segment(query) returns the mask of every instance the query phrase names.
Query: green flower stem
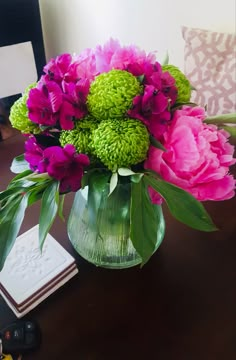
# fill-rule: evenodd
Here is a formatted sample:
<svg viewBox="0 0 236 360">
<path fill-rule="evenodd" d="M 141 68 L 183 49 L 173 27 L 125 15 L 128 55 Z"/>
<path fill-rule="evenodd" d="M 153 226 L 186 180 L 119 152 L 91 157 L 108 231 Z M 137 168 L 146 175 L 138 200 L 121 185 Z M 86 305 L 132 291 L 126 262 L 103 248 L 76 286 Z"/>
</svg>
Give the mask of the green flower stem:
<svg viewBox="0 0 236 360">
<path fill-rule="evenodd" d="M 204 120 L 205 123 L 210 124 L 230 124 L 236 124 L 236 113 L 232 113 L 230 114 L 226 114 L 214 116 L 208 117 Z"/>
</svg>

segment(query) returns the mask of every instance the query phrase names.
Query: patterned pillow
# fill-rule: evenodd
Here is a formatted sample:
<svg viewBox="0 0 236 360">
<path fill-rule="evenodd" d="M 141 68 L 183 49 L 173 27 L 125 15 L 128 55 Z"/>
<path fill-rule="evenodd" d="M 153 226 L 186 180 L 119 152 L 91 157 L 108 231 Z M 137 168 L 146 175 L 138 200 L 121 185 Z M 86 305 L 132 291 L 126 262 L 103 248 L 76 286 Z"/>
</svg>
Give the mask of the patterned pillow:
<svg viewBox="0 0 236 360">
<path fill-rule="evenodd" d="M 233 34 L 222 33 L 182 26 L 182 34 L 185 41 L 185 53 L 184 57 L 185 65 L 185 73 L 196 91 L 193 90 L 192 101 L 207 107 L 207 111 L 208 115 L 215 115 L 225 113 L 236 112 L 236 36 Z"/>
</svg>

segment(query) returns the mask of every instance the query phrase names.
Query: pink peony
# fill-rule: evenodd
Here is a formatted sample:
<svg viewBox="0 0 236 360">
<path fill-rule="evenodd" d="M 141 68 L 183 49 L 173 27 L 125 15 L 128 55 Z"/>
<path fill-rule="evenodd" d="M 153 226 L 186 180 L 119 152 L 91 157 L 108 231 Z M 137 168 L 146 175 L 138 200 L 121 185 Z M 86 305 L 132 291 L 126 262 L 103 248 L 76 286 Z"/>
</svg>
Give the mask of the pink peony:
<svg viewBox="0 0 236 360">
<path fill-rule="evenodd" d="M 229 174 L 229 167 L 236 162 L 236 159 L 233 158 L 234 148 L 228 141 L 229 134 L 223 130 L 218 130 L 215 125 L 208 125 L 203 122 L 205 115 L 204 109 L 200 107 L 190 107 L 186 106 L 181 110 L 177 110 L 174 115 L 172 122 L 164 136 L 163 146 L 165 147 L 166 152 L 151 146 L 149 152 L 148 157 L 145 163 L 145 168 L 154 170 L 163 177 L 163 179 L 191 193 L 199 201 L 212 200 L 216 201 L 229 199 L 234 196 L 235 182 L 233 176 Z M 151 189 L 150 193 L 153 202 L 160 203 L 160 196 Z"/>
<path fill-rule="evenodd" d="M 78 79 L 82 78 L 86 78 L 90 81 L 94 80 L 95 76 L 98 75 L 98 71 L 96 65 L 95 51 L 92 49 L 85 49 L 85 50 L 75 57 L 71 66 L 76 72 Z"/>
<path fill-rule="evenodd" d="M 148 64 L 152 64 L 155 62 L 155 58 L 154 54 L 150 54 L 146 55 L 144 51 L 139 49 L 136 45 L 126 46 L 121 46 L 118 40 L 111 39 L 102 46 L 98 46 L 95 51 L 96 63 L 97 70 L 99 73 L 103 72 L 107 72 L 113 69 L 127 70 L 131 65 L 136 64 L 143 69 L 141 72 L 143 75 L 144 69 Z"/>
<path fill-rule="evenodd" d="M 95 76 L 101 73 L 111 71 L 109 70 L 115 69 L 126 70 L 130 72 L 135 76 L 143 75 L 144 74 L 151 75 L 153 72 L 153 64 L 155 64 L 155 55 L 151 53 L 147 54 L 134 45 L 128 46 L 121 46 L 118 40 L 111 39 L 102 46 L 98 45 L 95 49 L 85 49 L 80 55 L 75 57 L 72 63 L 73 66 L 77 66 L 77 72 L 78 78 L 86 78 L 90 81 L 94 80 Z"/>
</svg>

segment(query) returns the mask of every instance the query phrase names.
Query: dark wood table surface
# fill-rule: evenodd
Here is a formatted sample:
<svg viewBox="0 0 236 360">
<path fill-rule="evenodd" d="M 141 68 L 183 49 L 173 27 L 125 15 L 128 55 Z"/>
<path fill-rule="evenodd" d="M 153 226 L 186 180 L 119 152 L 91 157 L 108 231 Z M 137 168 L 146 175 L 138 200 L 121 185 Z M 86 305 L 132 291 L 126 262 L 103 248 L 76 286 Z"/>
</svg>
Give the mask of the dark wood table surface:
<svg viewBox="0 0 236 360">
<path fill-rule="evenodd" d="M 24 359 L 41 360 L 73 359 L 84 360 L 148 359 L 173 360 L 236 360 L 236 223 L 235 219 L 236 197 L 228 201 L 205 203 L 207 209 L 220 230 L 212 233 L 205 233 L 191 229 L 175 221 L 164 206 L 164 212 L 167 225 L 166 236 L 160 248 L 147 264 L 142 269 L 138 267 L 122 270 L 110 270 L 96 267 L 82 259 L 73 249 L 67 237 L 66 224 L 58 219 L 49 232 L 76 258 L 80 273 L 45 300 L 24 318 L 37 320 L 42 330 L 42 344 L 39 350 L 24 357 Z M 23 136 L 17 135 L 0 143 L 0 191 L 4 188 L 13 176 L 9 169 L 13 157 L 23 153 Z M 0 296 L 0 328 L 17 319 Z M 21 229 L 21 234 L 37 223 L 38 205 L 34 205 L 27 213 Z M 73 197 L 69 195 L 65 205 L 67 215 Z"/>
</svg>

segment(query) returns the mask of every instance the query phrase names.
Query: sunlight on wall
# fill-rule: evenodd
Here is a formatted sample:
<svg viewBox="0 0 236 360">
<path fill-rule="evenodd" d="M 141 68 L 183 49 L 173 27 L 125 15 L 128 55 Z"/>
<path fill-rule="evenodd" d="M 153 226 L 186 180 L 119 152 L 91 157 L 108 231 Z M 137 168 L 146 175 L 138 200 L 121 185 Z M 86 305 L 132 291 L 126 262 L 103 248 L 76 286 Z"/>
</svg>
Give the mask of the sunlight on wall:
<svg viewBox="0 0 236 360">
<path fill-rule="evenodd" d="M 147 51 L 158 50 L 157 57 L 160 62 L 164 57 L 167 50 L 170 56 L 170 61 L 183 68 L 183 42 L 181 32 L 181 25 L 185 25 L 195 27 L 224 32 L 235 32 L 236 21 L 235 16 L 236 5 L 234 0 L 222 1 L 218 3 L 214 0 L 180 0 L 176 1 L 170 0 L 59 0 L 40 0 L 40 6 L 46 53 L 47 59 L 64 52 L 79 52 L 85 48 L 94 46 L 98 43 L 102 44 L 111 37 L 119 39 L 122 44 L 134 43 Z"/>
</svg>

